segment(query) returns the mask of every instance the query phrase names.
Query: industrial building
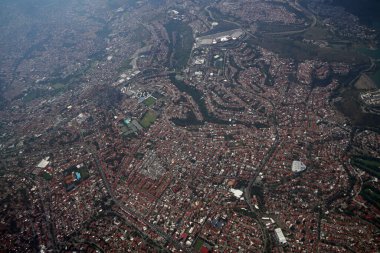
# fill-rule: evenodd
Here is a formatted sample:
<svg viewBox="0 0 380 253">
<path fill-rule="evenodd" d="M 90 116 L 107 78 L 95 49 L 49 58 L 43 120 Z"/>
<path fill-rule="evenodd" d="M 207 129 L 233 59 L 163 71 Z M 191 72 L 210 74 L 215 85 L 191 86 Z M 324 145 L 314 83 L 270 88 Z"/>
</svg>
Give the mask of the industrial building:
<svg viewBox="0 0 380 253">
<path fill-rule="evenodd" d="M 240 29 L 234 29 L 236 30 L 232 30 L 218 33 L 210 35 L 200 37 L 196 38 L 195 48 L 196 46 L 196 48 L 209 45 L 216 44 L 220 42 L 224 42 L 238 39 L 244 35 L 244 32 Z"/>
</svg>

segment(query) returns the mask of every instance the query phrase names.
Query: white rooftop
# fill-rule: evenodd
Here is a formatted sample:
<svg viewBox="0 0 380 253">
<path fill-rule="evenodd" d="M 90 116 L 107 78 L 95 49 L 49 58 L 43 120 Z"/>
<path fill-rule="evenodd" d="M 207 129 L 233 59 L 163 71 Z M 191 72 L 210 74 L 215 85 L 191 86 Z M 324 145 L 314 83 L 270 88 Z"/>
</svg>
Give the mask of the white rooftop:
<svg viewBox="0 0 380 253">
<path fill-rule="evenodd" d="M 243 191 L 236 189 L 232 189 L 234 188 L 230 189 L 230 192 L 232 192 L 236 198 L 241 198 L 243 194 Z"/>
<path fill-rule="evenodd" d="M 38 165 L 36 166 L 39 168 L 45 168 L 49 163 L 49 161 L 45 159 L 42 159 Z"/>
<path fill-rule="evenodd" d="M 300 161 L 293 161 L 292 166 L 292 171 L 295 172 L 300 172 L 306 170 L 306 165 L 304 164 Z"/>
<path fill-rule="evenodd" d="M 280 244 L 286 244 L 287 242 L 285 237 L 281 229 L 282 228 L 276 228 L 275 231 L 277 238 Z"/>
</svg>

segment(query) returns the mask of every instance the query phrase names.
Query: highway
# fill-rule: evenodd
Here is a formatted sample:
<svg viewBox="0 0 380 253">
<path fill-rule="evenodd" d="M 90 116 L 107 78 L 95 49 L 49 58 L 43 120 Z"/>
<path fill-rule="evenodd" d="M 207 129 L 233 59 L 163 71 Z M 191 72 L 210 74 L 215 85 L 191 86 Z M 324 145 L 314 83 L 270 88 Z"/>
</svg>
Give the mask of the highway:
<svg viewBox="0 0 380 253">
<path fill-rule="evenodd" d="M 254 207 L 251 201 L 252 194 L 251 192 L 257 178 L 269 160 L 272 156 L 279 144 L 279 136 L 277 127 L 276 116 L 276 110 L 274 105 L 271 100 L 270 102 L 274 109 L 274 118 L 273 123 L 275 127 L 275 140 L 270 148 L 264 157 L 260 162 L 254 174 L 251 178 L 247 186 L 244 190 L 244 196 L 245 200 L 249 207 L 251 212 L 257 214 L 257 221 L 260 227 L 263 237 L 264 247 L 263 252 L 271 252 L 272 246 L 272 241 L 268 231 L 265 225 L 262 220 L 263 214 L 258 210 Z"/>
</svg>

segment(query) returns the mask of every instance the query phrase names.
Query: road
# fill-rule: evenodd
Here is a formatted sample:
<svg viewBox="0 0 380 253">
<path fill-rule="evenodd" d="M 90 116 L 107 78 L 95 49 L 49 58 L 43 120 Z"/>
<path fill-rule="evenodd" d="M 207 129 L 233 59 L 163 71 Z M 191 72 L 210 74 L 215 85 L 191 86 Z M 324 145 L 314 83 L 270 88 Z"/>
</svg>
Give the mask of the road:
<svg viewBox="0 0 380 253">
<path fill-rule="evenodd" d="M 275 127 L 275 140 L 270 148 L 258 166 L 255 173 L 251 178 L 247 186 L 244 190 L 244 196 L 245 200 L 249 207 L 251 212 L 257 214 L 257 220 L 263 235 L 264 247 L 264 252 L 271 252 L 272 246 L 272 242 L 268 231 L 265 225 L 262 221 L 263 214 L 253 206 L 252 201 L 252 194 L 251 192 L 257 178 L 269 160 L 280 143 L 279 138 L 276 119 L 276 110 L 274 105 L 271 100 L 270 102 L 274 109 L 274 118 L 273 123 Z"/>
</svg>

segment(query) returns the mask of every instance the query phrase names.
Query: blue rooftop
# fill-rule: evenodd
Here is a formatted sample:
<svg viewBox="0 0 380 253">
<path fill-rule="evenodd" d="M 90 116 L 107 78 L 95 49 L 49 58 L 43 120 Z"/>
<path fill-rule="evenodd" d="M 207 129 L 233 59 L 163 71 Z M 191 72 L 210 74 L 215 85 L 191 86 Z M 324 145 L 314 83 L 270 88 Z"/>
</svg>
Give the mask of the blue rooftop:
<svg viewBox="0 0 380 253">
<path fill-rule="evenodd" d="M 132 119 L 128 118 L 124 120 L 124 124 L 128 125 L 131 121 L 131 120 Z"/>
</svg>

